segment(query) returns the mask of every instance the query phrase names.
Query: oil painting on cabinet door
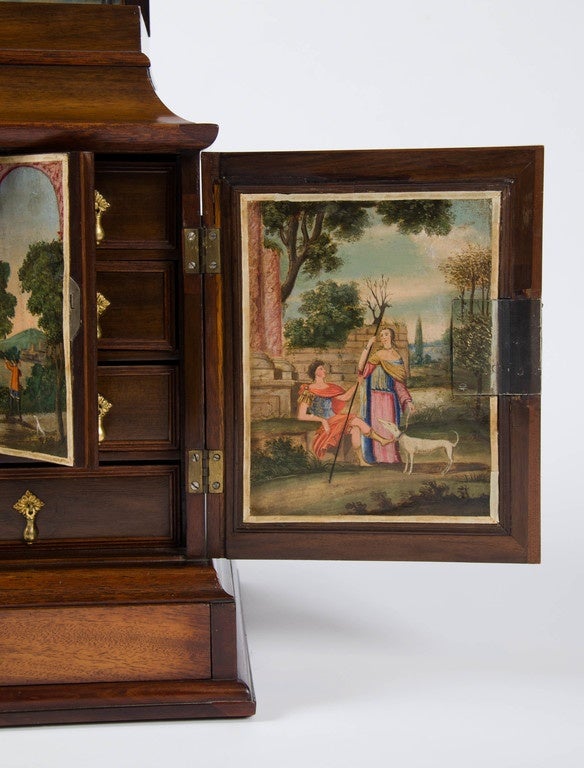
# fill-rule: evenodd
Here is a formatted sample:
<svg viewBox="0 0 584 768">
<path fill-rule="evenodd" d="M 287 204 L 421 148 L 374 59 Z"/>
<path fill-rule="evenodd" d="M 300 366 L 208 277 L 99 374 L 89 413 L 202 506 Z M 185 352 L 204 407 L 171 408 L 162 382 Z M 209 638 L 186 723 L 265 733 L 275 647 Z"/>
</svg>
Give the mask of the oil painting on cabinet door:
<svg viewBox="0 0 584 768">
<path fill-rule="evenodd" d="M 498 520 L 497 409 L 490 382 L 496 355 L 491 300 L 497 297 L 500 197 L 498 192 L 431 192 L 412 193 L 250 194 L 241 195 L 244 407 L 246 474 L 244 481 L 244 521 L 248 523 L 417 523 L 496 524 Z M 463 362 L 453 372 L 453 358 Z"/>
<path fill-rule="evenodd" d="M 73 465 L 73 421 L 69 284 L 70 255 L 68 181 L 68 156 L 63 154 L 0 157 L 0 453 L 68 465 Z"/>
</svg>

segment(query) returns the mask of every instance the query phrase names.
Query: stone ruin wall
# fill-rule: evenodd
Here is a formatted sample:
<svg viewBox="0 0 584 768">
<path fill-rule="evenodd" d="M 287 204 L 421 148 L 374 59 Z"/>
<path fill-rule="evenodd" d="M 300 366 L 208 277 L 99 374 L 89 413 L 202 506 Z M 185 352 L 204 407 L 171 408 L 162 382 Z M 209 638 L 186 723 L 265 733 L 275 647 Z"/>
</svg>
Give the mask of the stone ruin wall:
<svg viewBox="0 0 584 768">
<path fill-rule="evenodd" d="M 350 387 L 356 380 L 358 363 L 362 350 L 374 332 L 374 326 L 366 326 L 352 331 L 343 347 L 333 347 L 323 350 L 311 348 L 297 350 L 287 353 L 285 357 L 271 357 L 262 353 L 252 353 L 251 368 L 251 419 L 286 418 L 294 417 L 296 412 L 298 392 L 301 383 L 309 383 L 307 369 L 314 360 L 323 360 L 329 369 L 328 379 L 346 388 Z M 386 323 L 395 331 L 396 337 L 395 345 L 402 355 L 408 376 L 409 374 L 409 349 L 406 323 Z"/>
</svg>

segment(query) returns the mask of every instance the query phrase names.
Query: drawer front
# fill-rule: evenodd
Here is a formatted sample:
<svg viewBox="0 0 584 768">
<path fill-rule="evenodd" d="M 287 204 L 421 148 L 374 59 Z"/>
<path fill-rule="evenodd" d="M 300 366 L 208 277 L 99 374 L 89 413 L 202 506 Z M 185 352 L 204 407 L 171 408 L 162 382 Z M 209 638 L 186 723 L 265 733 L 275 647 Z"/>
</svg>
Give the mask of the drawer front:
<svg viewBox="0 0 584 768">
<path fill-rule="evenodd" d="M 97 542 L 126 543 L 149 546 L 175 545 L 178 534 L 179 490 L 179 468 L 175 466 L 158 466 L 134 467 L 104 467 L 95 472 L 75 473 L 68 470 L 18 470 L 0 474 L 0 549 L 10 549 L 12 554 L 16 543 L 25 546 L 24 533 L 27 519 L 13 507 L 28 491 L 39 499 L 43 504 L 35 519 L 36 537 L 28 549 L 32 554 L 39 547 L 50 546 L 60 542 L 91 545 Z"/>
<path fill-rule="evenodd" d="M 97 268 L 97 291 L 109 302 L 99 321 L 101 333 L 98 343 L 98 350 L 123 350 L 176 352 L 175 331 L 175 265 L 171 262 L 108 262 L 99 264 Z"/>
<path fill-rule="evenodd" d="M 104 238 L 97 250 L 97 258 L 115 258 L 113 251 L 127 250 L 174 251 L 176 247 L 176 169 L 173 163 L 149 161 L 98 161 L 96 165 L 95 188 L 110 204 L 102 219 Z"/>
<path fill-rule="evenodd" d="M 56 684 L 119 681 L 206 679 L 211 676 L 210 631 L 210 610 L 208 604 L 178 605 L 89 606 L 4 610 L 0 624 L 0 685 Z"/>
<path fill-rule="evenodd" d="M 99 366 L 98 371 L 98 391 L 112 406 L 103 419 L 103 439 L 100 443 L 100 451 L 170 451 L 178 449 L 178 423 L 177 372 L 176 366 L 155 366 Z"/>
</svg>

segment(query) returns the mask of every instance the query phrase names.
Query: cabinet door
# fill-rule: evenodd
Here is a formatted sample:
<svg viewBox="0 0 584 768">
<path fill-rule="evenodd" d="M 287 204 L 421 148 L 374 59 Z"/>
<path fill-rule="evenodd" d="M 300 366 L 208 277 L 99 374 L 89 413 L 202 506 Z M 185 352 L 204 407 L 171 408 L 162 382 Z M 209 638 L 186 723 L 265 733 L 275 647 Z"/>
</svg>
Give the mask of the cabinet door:
<svg viewBox="0 0 584 768">
<path fill-rule="evenodd" d="M 542 148 L 203 155 L 204 223 L 221 227 L 223 277 L 206 275 L 207 446 L 225 450 L 225 495 L 208 497 L 208 527 L 211 551 L 231 557 L 523 561 L 539 559 L 539 324 L 542 170 Z"/>
<path fill-rule="evenodd" d="M 29 154 L 0 157 L 0 454 L 16 461 L 34 460 L 72 466 L 86 463 L 86 442 L 84 438 L 88 415 L 84 406 L 86 345 L 83 338 L 92 322 L 86 318 L 88 302 L 84 300 L 92 280 L 91 276 L 82 277 L 82 251 L 90 247 L 84 227 L 93 217 L 86 166 L 91 160 L 79 154 Z"/>
</svg>

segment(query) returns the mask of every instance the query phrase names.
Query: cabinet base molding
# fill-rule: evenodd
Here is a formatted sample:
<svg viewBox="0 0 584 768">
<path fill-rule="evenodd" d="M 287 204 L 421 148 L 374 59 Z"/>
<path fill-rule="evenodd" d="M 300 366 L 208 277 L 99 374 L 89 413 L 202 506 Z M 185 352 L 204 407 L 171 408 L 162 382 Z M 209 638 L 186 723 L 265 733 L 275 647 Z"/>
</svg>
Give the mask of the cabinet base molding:
<svg viewBox="0 0 584 768">
<path fill-rule="evenodd" d="M 143 721 L 182 720 L 210 718 L 247 717 L 255 713 L 255 702 L 249 687 L 242 681 L 203 680 L 199 681 L 181 681 L 97 683 L 87 684 L 0 687 L 0 726 L 8 727 L 40 725 L 77 724 Z"/>
<path fill-rule="evenodd" d="M 9 589 L 10 598 L 0 607 L 0 726 L 188 719 L 218 717 L 244 717 L 254 714 L 255 706 L 233 572 L 229 563 L 221 564 L 221 579 L 212 564 L 174 563 L 165 565 L 21 569 L 0 575 L 0 587 L 26 585 L 26 590 Z"/>
</svg>

